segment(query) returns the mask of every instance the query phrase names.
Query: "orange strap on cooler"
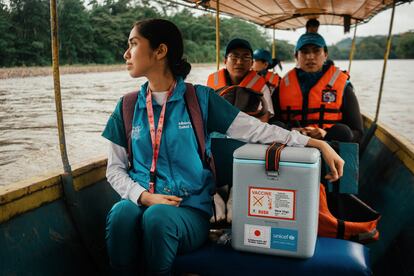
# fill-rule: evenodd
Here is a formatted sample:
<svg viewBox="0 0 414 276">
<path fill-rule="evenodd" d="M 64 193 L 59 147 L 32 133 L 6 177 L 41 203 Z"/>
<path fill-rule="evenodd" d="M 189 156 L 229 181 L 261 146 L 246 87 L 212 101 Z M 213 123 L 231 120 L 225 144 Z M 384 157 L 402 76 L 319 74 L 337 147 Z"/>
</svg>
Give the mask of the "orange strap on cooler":
<svg viewBox="0 0 414 276">
<path fill-rule="evenodd" d="M 269 146 L 266 151 L 265 161 L 265 165 L 266 173 L 271 176 L 278 176 L 279 174 L 279 165 L 281 153 L 283 149 L 287 145 L 275 142 Z"/>
</svg>

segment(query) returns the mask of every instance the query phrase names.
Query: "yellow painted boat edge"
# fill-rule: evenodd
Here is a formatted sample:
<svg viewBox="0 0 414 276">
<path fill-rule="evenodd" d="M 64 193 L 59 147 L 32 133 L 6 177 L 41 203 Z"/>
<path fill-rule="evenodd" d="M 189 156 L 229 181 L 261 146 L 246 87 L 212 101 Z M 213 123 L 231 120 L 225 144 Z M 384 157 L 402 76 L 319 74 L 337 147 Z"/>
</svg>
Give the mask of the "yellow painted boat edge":
<svg viewBox="0 0 414 276">
<path fill-rule="evenodd" d="M 86 162 L 78 164 L 75 166 L 73 166 L 72 174 L 73 176 L 73 184 L 76 191 L 78 191 L 91 185 L 105 178 L 106 174 L 107 159 L 103 157 L 92 159 Z"/>
<path fill-rule="evenodd" d="M 377 123 L 377 128 L 375 132 L 375 136 L 392 152 L 396 155 L 399 160 L 414 174 L 414 144 L 412 143 L 406 138 L 398 134 L 383 124 L 381 123 Z M 371 126 L 373 119 L 367 115 L 363 115 L 364 122 L 364 126 L 367 128 Z"/>
<path fill-rule="evenodd" d="M 15 216 L 39 207 L 46 203 L 54 201 L 62 197 L 62 176 L 63 172 L 54 172 L 48 174 L 30 178 L 5 186 L 0 186 L 0 223 L 7 221 Z M 80 190 L 104 179 L 106 170 L 107 159 L 100 157 L 77 164 L 73 166 L 73 184 L 76 190 Z"/>
</svg>

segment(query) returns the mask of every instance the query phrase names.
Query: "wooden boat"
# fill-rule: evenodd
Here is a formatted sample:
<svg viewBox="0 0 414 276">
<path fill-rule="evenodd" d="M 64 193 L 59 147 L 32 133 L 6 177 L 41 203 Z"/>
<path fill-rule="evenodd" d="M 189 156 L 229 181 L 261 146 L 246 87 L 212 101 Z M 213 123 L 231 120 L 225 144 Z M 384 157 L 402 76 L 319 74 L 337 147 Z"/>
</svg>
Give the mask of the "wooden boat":
<svg viewBox="0 0 414 276">
<path fill-rule="evenodd" d="M 63 122 L 61 118 L 60 93 L 57 70 L 55 70 L 55 83 L 62 155 L 65 170 L 63 174 L 55 173 L 32 178 L 0 188 L 0 275 L 104 275 L 110 272 L 105 248 L 104 235 L 106 214 L 119 197 L 105 180 L 106 159 L 97 159 L 70 167 L 65 158 Z M 322 264 L 315 264 L 315 260 L 300 260 L 235 252 L 230 248 L 210 244 L 191 254 L 177 257 L 176 272 L 189 272 L 204 275 L 220 275 L 237 274 L 244 275 L 268 273 L 282 275 L 371 275 L 414 275 L 414 146 L 408 141 L 371 118 L 364 116 L 366 132 L 366 147 L 360 159 L 359 178 L 359 196 L 382 214 L 379 226 L 380 240 L 367 246 L 335 239 L 318 239 L 316 254 Z M 187 5 L 217 10 L 270 28 L 289 29 L 302 27 L 310 16 L 319 16 L 320 24 L 355 24 L 367 21 L 380 11 L 407 1 L 373 1 L 369 0 L 349 1 L 273 1 L 267 0 L 245 1 L 228 0 L 212 1 L 185 1 Z M 57 3 L 51 0 L 52 19 Z M 350 258 L 351 265 L 340 261 L 341 257 Z M 53 26 L 52 30 L 56 35 L 57 29 Z M 220 156 L 223 160 L 229 156 Z"/>
</svg>

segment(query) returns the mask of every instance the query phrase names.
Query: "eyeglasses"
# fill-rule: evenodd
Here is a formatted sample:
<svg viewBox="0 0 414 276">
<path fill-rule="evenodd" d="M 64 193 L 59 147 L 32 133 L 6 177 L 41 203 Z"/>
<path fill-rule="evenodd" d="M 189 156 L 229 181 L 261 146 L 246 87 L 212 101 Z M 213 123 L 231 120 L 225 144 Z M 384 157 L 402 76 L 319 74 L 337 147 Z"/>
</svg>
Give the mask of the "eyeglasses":
<svg viewBox="0 0 414 276">
<path fill-rule="evenodd" d="M 252 56 L 240 56 L 229 54 L 228 57 L 231 61 L 231 62 L 235 63 L 239 60 L 243 63 L 245 63 L 251 61 L 252 61 Z"/>
</svg>

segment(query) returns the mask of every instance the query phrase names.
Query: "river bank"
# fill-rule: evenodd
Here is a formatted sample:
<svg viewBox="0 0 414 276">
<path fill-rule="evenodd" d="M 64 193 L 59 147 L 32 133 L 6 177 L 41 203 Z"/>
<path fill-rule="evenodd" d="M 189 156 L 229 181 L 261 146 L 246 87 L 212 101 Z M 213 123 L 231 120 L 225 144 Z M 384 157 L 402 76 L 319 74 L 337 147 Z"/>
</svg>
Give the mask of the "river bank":
<svg viewBox="0 0 414 276">
<path fill-rule="evenodd" d="M 0 79 L 19 78 L 24 78 L 42 76 L 52 76 L 52 66 L 34 66 L 32 67 L 20 67 L 0 68 Z M 109 65 L 103 64 L 88 64 L 84 65 L 63 65 L 59 67 L 60 75 L 69 74 L 92 73 L 107 72 L 111 72 L 122 71 L 126 70 L 125 64 L 113 64 Z M 213 63 L 200 63 L 198 64 L 193 64 L 193 66 L 199 67 L 208 66 L 212 66 Z"/>
<path fill-rule="evenodd" d="M 23 78 L 41 76 L 48 76 L 52 74 L 52 66 L 39 67 L 34 67 L 18 67 L 4 68 L 0 68 L 0 79 L 17 78 Z M 104 65 L 96 64 L 92 64 L 90 65 L 63 65 L 59 68 L 60 74 L 69 74 L 86 73 L 107 72 L 120 71 L 125 70 L 125 65 L 123 64 Z"/>
</svg>

